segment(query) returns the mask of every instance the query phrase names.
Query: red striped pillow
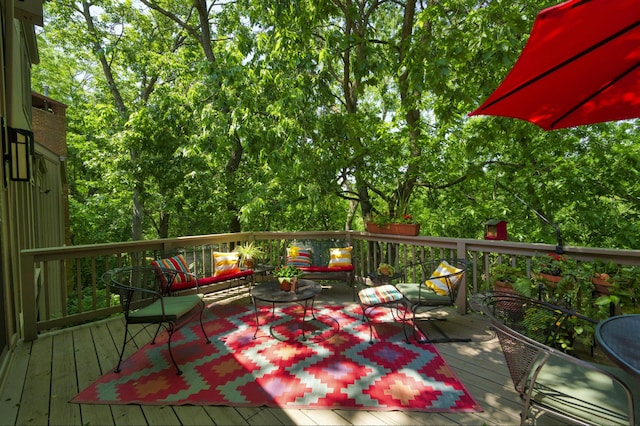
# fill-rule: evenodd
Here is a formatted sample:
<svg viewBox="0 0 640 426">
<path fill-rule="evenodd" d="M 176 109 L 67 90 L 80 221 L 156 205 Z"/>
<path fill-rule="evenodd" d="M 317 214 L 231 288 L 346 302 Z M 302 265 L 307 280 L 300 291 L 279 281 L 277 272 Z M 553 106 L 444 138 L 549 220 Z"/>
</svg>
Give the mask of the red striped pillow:
<svg viewBox="0 0 640 426">
<path fill-rule="evenodd" d="M 292 246 L 287 249 L 287 253 L 286 266 L 307 267 L 311 266 L 312 262 L 311 257 L 311 249 L 301 248 L 296 246 Z"/>
<path fill-rule="evenodd" d="M 184 257 L 182 254 L 168 258 L 164 258 L 152 261 L 151 265 L 155 267 L 160 267 L 174 270 L 180 272 L 184 272 L 185 274 L 177 273 L 174 279 L 174 283 L 179 283 L 186 282 L 195 281 L 193 275 L 190 275 L 190 270 L 188 265 Z M 166 278 L 163 273 L 160 278 L 166 286 Z"/>
</svg>

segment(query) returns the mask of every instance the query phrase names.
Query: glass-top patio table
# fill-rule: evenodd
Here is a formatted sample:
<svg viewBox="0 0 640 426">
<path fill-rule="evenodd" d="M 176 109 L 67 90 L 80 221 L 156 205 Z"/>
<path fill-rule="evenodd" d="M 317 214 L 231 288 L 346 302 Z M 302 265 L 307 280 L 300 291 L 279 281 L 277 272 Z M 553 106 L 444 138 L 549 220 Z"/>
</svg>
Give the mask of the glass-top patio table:
<svg viewBox="0 0 640 426">
<path fill-rule="evenodd" d="M 318 321 L 314 309 L 314 303 L 316 296 L 322 291 L 322 287 L 318 282 L 302 279 L 298 279 L 296 287 L 296 291 L 282 291 L 278 281 L 270 281 L 259 284 L 252 288 L 251 293 L 251 297 L 253 302 L 256 318 L 256 330 L 253 337 L 255 339 L 259 330 L 260 326 L 258 306 L 258 302 L 264 302 L 272 305 L 272 319 L 275 308 L 275 304 L 286 303 L 300 303 L 304 308 L 301 320 L 301 329 L 302 333 L 301 340 L 306 340 L 305 329 L 305 325 L 307 322 L 307 311 L 310 311 L 309 321 L 312 319 Z M 269 329 L 273 337 L 275 337 L 273 332 L 273 323 Z"/>
<path fill-rule="evenodd" d="M 596 338 L 609 357 L 623 369 L 635 377 L 640 381 L 640 315 L 636 314 L 634 315 L 623 315 L 611 317 L 599 323 L 596 328 Z"/>
</svg>

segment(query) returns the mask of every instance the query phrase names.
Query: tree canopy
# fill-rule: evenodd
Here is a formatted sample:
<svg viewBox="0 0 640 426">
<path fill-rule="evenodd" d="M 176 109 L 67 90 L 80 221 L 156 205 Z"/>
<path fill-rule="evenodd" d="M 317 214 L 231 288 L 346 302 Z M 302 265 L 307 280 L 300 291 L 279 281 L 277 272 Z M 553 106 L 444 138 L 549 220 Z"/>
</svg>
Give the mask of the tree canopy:
<svg viewBox="0 0 640 426">
<path fill-rule="evenodd" d="M 496 88 L 519 56 L 538 11 L 556 2 L 513 0 L 335 0 L 329 1 L 213 0 L 59 0 L 45 3 L 45 26 L 39 37 L 41 63 L 33 71 L 33 88 L 48 86 L 51 97 L 67 104 L 69 166 L 73 242 L 77 244 L 249 230 L 293 230 L 362 229 L 365 217 L 376 213 L 409 214 L 422 224 L 422 234 L 481 239 L 487 219 L 507 220 L 512 241 L 556 242 L 552 223 L 558 223 L 567 244 L 633 249 L 640 234 L 637 224 L 640 195 L 637 126 L 635 120 L 547 132 L 517 119 L 466 116 Z"/>
</svg>

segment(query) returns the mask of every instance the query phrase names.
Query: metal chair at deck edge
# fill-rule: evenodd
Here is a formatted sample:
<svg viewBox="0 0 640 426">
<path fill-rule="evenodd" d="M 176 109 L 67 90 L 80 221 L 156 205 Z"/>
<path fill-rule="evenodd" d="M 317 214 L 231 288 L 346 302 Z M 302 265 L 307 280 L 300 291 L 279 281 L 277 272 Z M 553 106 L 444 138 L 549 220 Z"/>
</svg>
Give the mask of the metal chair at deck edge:
<svg viewBox="0 0 640 426">
<path fill-rule="evenodd" d="M 149 325 L 158 325 L 151 343 L 154 344 L 162 326 L 168 333 L 167 346 L 170 358 L 178 375 L 183 374 L 174 357 L 171 346 L 172 338 L 175 331 L 194 315 L 198 314 L 200 326 L 206 343 L 211 343 L 203 326 L 202 317 L 205 305 L 202 294 L 193 294 L 181 296 L 171 296 L 170 287 L 179 271 L 155 266 L 137 266 L 118 268 L 105 272 L 102 277 L 103 283 L 117 291 L 111 292 L 119 294 L 121 304 L 125 318 L 125 329 L 122 347 L 120 351 L 118 363 L 115 372 L 119 373 L 127 343 L 131 341 Z M 142 329 L 132 334 L 129 328 L 130 324 L 147 324 Z"/>
<path fill-rule="evenodd" d="M 577 328 L 584 330 L 594 326 L 597 322 L 569 309 L 514 294 L 497 293 L 485 296 L 481 302 L 481 307 L 498 339 L 515 389 L 523 400 L 521 424 L 525 424 L 531 409 L 535 408 L 567 421 L 579 424 L 636 424 L 640 411 L 640 395 L 631 391 L 637 388 L 637 379 L 620 369 L 583 360 L 556 348 Z"/>
<path fill-rule="evenodd" d="M 421 270 L 422 274 L 418 283 L 399 283 L 395 286 L 408 302 L 414 325 L 414 335 L 417 326 L 416 315 L 419 310 L 433 310 L 438 308 L 455 306 L 459 291 L 462 285 L 466 285 L 465 280 L 466 271 L 473 265 L 471 261 L 460 258 L 440 258 L 427 261 L 417 262 L 405 268 L 405 276 L 410 275 L 409 271 L 417 267 Z M 434 339 L 429 337 L 425 340 L 420 340 L 421 343 L 471 342 L 471 338 L 457 338 L 449 336 L 434 322 L 433 326 L 443 337 Z M 443 321 L 447 318 L 437 317 L 430 317 L 423 320 L 435 321 Z M 427 337 L 427 333 L 422 333 Z"/>
</svg>

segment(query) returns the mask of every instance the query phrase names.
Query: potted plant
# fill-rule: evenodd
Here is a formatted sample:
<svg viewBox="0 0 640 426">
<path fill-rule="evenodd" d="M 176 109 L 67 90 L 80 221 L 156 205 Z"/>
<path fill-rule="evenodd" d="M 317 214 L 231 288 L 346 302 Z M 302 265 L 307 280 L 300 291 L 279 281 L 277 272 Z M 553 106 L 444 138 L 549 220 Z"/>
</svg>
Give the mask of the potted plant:
<svg viewBox="0 0 640 426">
<path fill-rule="evenodd" d="M 526 276 L 526 272 L 522 268 L 506 263 L 500 263 L 495 265 L 491 268 L 489 281 L 495 291 L 505 293 L 516 293 L 526 297 L 530 297 L 532 293 L 532 286 L 533 284 L 530 278 Z"/>
<path fill-rule="evenodd" d="M 578 310 L 591 303 L 594 286 L 591 280 L 592 272 L 587 262 L 578 262 L 575 258 L 557 253 L 550 253 L 546 255 L 537 255 L 532 258 L 532 269 L 534 281 L 539 284 L 539 288 L 545 291 L 547 301 L 556 304 L 560 304 Z"/>
<path fill-rule="evenodd" d="M 302 270 L 294 266 L 289 265 L 276 268 L 273 273 L 274 277 L 278 278 L 280 285 L 281 290 L 286 291 L 295 291 L 296 286 L 298 278 L 302 276 L 304 273 Z"/>
<path fill-rule="evenodd" d="M 384 276 L 389 277 L 393 276 L 395 272 L 395 268 L 391 265 L 387 263 L 380 263 L 377 269 L 377 271 L 380 275 Z"/>
<path fill-rule="evenodd" d="M 242 260 L 242 264 L 245 268 L 252 269 L 256 261 L 263 257 L 265 253 L 262 248 L 256 245 L 254 241 L 250 241 L 236 247 L 235 251 L 238 252 Z"/>
<path fill-rule="evenodd" d="M 624 313 L 638 313 L 638 300 L 640 293 L 640 268 L 636 266 L 612 264 L 608 269 L 604 269 L 607 284 L 606 291 L 596 293 L 600 296 L 596 301 L 596 304 L 614 306 L 619 306 L 620 311 Z M 598 276 L 603 279 L 601 272 Z M 603 286 L 602 290 L 606 289 Z"/>
</svg>

